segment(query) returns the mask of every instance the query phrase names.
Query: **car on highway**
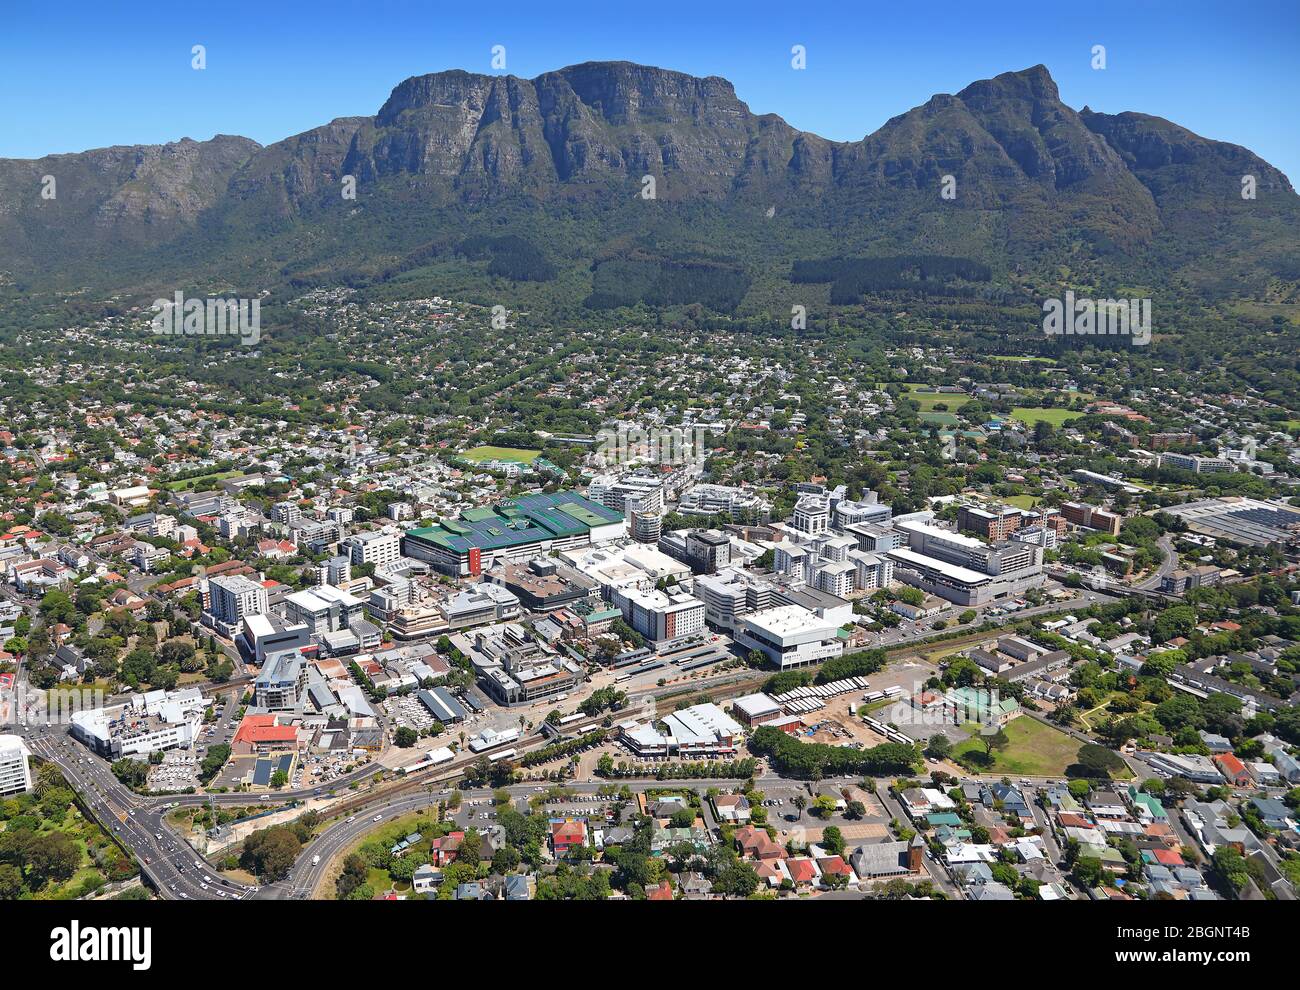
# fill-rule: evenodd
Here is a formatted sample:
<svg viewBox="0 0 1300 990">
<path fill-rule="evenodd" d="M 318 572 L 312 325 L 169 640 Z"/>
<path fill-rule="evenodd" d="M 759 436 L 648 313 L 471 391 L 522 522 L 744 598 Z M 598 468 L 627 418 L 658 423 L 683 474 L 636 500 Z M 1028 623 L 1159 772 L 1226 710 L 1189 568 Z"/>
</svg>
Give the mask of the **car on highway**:
<svg viewBox="0 0 1300 990">
<path fill-rule="evenodd" d="M 372 820 L 374 822 L 378 822 L 382 820 L 383 816 L 382 814 L 376 814 Z"/>
</svg>

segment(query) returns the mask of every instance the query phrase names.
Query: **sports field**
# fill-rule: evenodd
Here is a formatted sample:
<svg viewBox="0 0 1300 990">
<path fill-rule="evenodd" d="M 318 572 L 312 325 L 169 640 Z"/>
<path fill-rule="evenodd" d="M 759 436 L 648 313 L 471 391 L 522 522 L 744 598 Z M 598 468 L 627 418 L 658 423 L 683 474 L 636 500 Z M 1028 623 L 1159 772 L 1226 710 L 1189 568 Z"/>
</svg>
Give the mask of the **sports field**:
<svg viewBox="0 0 1300 990">
<path fill-rule="evenodd" d="M 536 450 L 491 446 L 480 446 L 464 452 L 459 457 L 474 463 L 483 463 L 491 461 L 512 462 L 523 464 L 530 464 L 541 454 L 541 450 Z"/>
<path fill-rule="evenodd" d="M 1032 426 L 1040 421 L 1045 421 L 1054 426 L 1059 427 L 1070 420 L 1081 417 L 1083 413 L 1057 407 L 1016 407 L 1011 411 L 1012 418 Z"/>
</svg>

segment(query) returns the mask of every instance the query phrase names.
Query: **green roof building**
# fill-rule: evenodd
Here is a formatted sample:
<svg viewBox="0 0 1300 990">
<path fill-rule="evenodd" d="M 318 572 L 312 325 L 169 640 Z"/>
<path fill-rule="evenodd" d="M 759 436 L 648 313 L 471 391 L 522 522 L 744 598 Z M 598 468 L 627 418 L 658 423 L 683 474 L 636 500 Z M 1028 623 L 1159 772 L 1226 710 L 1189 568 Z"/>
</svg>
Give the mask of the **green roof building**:
<svg viewBox="0 0 1300 990">
<path fill-rule="evenodd" d="M 443 520 L 431 526 L 408 530 L 402 540 L 402 555 L 431 564 L 439 572 L 456 577 L 478 575 L 495 564 L 616 539 L 624 534 L 623 515 L 571 491 L 523 495 L 491 506 L 465 510 L 457 520 Z"/>
</svg>

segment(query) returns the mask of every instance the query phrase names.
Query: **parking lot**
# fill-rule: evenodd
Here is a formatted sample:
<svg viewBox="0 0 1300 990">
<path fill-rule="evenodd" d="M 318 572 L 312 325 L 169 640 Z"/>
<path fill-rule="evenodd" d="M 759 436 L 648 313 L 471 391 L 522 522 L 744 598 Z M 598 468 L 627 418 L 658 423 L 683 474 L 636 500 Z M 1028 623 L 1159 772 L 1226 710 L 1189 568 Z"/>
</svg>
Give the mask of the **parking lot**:
<svg viewBox="0 0 1300 990">
<path fill-rule="evenodd" d="M 148 786 L 150 790 L 163 792 L 180 791 L 198 787 L 198 758 L 194 752 L 186 750 L 174 750 L 164 753 L 162 763 L 149 769 Z"/>
</svg>

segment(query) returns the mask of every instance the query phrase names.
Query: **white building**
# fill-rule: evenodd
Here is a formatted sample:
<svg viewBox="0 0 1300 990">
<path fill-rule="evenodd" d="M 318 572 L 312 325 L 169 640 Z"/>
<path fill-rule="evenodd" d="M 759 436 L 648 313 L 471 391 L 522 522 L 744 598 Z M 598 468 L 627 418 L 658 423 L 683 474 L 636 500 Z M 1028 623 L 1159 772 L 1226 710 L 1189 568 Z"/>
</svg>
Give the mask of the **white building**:
<svg viewBox="0 0 1300 990">
<path fill-rule="evenodd" d="M 401 539 L 399 534 L 382 531 L 373 531 L 350 535 L 343 545 L 348 551 L 353 565 L 373 564 L 377 566 L 396 562 L 400 557 L 400 547 Z"/>
<path fill-rule="evenodd" d="M 888 523 L 892 515 L 892 509 L 890 505 L 878 502 L 876 492 L 867 492 L 865 498 L 860 501 L 841 500 L 833 503 L 831 522 L 831 528 L 840 532 L 846 531 L 849 526 L 860 525 L 879 525 Z"/>
<path fill-rule="evenodd" d="M 301 623 L 306 625 L 310 634 L 314 636 L 349 628 L 357 621 L 363 618 L 364 604 L 361 600 L 331 585 L 322 585 L 315 588 L 296 592 L 287 596 L 285 600 L 285 618 L 291 624 Z"/>
<path fill-rule="evenodd" d="M 131 756 L 146 756 L 152 752 L 176 748 L 188 748 L 193 745 L 201 729 L 202 714 L 208 703 L 197 688 L 169 692 L 160 690 L 133 696 L 128 704 L 73 713 L 70 717 L 71 735 L 100 755 L 113 760 Z"/>
<path fill-rule="evenodd" d="M 675 639 L 701 632 L 705 629 L 705 605 L 701 600 L 683 592 L 670 593 L 656 590 L 643 591 L 635 588 L 614 590 L 611 602 L 617 606 L 630 626 L 648 639 L 656 642 Z"/>
<path fill-rule="evenodd" d="M 621 739 L 640 756 L 679 756 L 684 758 L 725 756 L 735 752 L 743 736 L 743 727 L 715 704 L 705 703 L 686 708 L 666 716 L 661 721 L 667 731 L 661 731 L 654 722 L 643 723 L 629 722 L 620 725 Z"/>
<path fill-rule="evenodd" d="M 678 513 L 690 515 L 705 515 L 728 514 L 736 521 L 751 517 L 760 522 L 765 520 L 771 508 L 770 504 L 754 493 L 740 488 L 709 484 L 699 484 L 683 494 L 677 507 Z"/>
<path fill-rule="evenodd" d="M 825 532 L 830 528 L 831 498 L 829 494 L 819 493 L 807 493 L 800 496 L 795 506 L 792 518 L 792 527 L 802 533 L 809 536 L 817 536 Z"/>
<path fill-rule="evenodd" d="M 774 590 L 772 585 L 739 568 L 728 568 L 711 575 L 701 575 L 694 579 L 694 594 L 705 604 L 707 622 L 726 631 L 734 630 L 742 616 L 772 607 L 774 603 Z"/>
<path fill-rule="evenodd" d="M 605 475 L 594 477 L 588 488 L 587 495 L 589 499 L 615 511 L 626 514 L 629 510 L 628 499 L 635 498 L 641 511 L 650 514 L 662 512 L 664 505 L 664 491 L 662 481 L 654 476 L 633 473 L 621 476 Z"/>
<path fill-rule="evenodd" d="M 28 760 L 31 755 L 23 739 L 14 735 L 0 735 L 0 798 L 7 797 L 26 792 L 32 788 L 32 780 Z"/>
<path fill-rule="evenodd" d="M 262 584 L 243 575 L 221 575 L 208 580 L 208 589 L 212 599 L 209 612 L 217 629 L 227 636 L 237 635 L 242 628 L 244 616 L 265 614 L 268 610 L 268 591 Z"/>
<path fill-rule="evenodd" d="M 784 605 L 763 610 L 743 617 L 735 634 L 736 643 L 747 649 L 756 649 L 782 669 L 803 666 L 841 655 L 844 646 L 838 635 L 838 626 L 819 617 L 810 610 L 798 605 Z"/>
<path fill-rule="evenodd" d="M 893 527 L 907 539 L 907 545 L 888 552 L 887 556 L 894 562 L 899 579 L 960 605 L 979 605 L 999 596 L 1019 593 L 1043 583 L 1043 549 L 1039 545 L 1010 541 L 992 544 L 945 529 L 923 519 L 894 519 Z"/>
</svg>

